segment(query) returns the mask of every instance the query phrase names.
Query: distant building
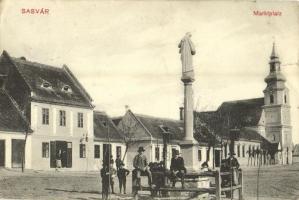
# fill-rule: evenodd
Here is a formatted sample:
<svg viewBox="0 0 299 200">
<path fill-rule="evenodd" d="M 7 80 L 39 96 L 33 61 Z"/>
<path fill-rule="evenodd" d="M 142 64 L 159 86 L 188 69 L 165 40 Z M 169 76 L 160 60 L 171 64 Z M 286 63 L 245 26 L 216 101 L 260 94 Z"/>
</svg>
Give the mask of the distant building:
<svg viewBox="0 0 299 200">
<path fill-rule="evenodd" d="M 124 157 L 125 147 L 124 139 L 110 117 L 104 112 L 95 111 L 94 114 L 94 148 L 95 168 L 100 167 L 101 167 L 106 156 L 112 155 L 114 162 L 118 155 L 123 161 L 126 165 L 126 157 Z"/>
<path fill-rule="evenodd" d="M 215 111 L 207 112 L 196 112 L 194 115 L 209 127 L 212 132 L 221 137 L 224 142 L 223 151 L 223 158 L 227 157 L 228 147 L 230 138 L 230 134 L 233 129 L 237 130 L 237 137 L 234 148 L 234 151 L 240 159 L 241 163 L 245 164 L 248 156 L 246 153 L 250 149 L 263 149 L 275 155 L 277 163 L 282 164 L 292 164 L 292 136 L 290 116 L 289 90 L 285 85 L 286 79 L 281 72 L 279 59 L 275 49 L 275 45 L 273 45 L 272 53 L 270 59 L 270 74 L 264 79 L 267 85 L 264 91 L 264 97 L 260 98 L 225 102 Z"/>
<path fill-rule="evenodd" d="M 129 168 L 133 168 L 132 163 L 133 158 L 137 153 L 138 146 L 142 146 L 146 149 L 145 154 L 150 162 L 159 162 L 163 161 L 163 135 L 169 134 L 167 145 L 166 165 L 169 169 L 171 159 L 173 155 L 173 150 L 181 150 L 180 143 L 184 136 L 183 120 L 178 120 L 162 118 L 138 114 L 134 114 L 131 110 L 127 110 L 124 116 L 113 120 L 121 131 L 128 139 L 130 143 L 127 153 L 127 161 Z M 214 165 L 214 150 L 218 150 L 220 160 L 220 150 L 219 146 L 215 145 L 209 149 L 207 140 L 212 136 L 209 133 L 205 139 L 205 135 L 195 133 L 194 136 L 199 142 L 198 169 L 203 162 L 208 161 L 211 167 L 215 166 Z"/>
</svg>

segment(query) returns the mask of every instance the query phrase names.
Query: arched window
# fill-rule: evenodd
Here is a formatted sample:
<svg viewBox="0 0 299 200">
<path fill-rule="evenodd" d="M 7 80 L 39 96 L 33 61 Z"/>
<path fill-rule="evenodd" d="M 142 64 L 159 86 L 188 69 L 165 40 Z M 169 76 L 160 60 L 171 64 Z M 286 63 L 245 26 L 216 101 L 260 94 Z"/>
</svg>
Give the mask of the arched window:
<svg viewBox="0 0 299 200">
<path fill-rule="evenodd" d="M 273 104 L 274 102 L 274 97 L 271 93 L 270 98 L 270 103 Z"/>
<path fill-rule="evenodd" d="M 273 141 L 275 141 L 276 137 L 275 139 L 275 135 L 273 135 Z"/>
<path fill-rule="evenodd" d="M 286 105 L 287 102 L 287 95 L 284 95 L 284 101 Z"/>
</svg>

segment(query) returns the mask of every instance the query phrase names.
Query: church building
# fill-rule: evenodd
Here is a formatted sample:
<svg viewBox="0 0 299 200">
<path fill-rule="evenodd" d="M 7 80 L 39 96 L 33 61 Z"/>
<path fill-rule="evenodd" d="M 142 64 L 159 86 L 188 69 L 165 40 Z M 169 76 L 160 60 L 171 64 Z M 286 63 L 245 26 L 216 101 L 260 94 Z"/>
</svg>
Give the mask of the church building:
<svg viewBox="0 0 299 200">
<path fill-rule="evenodd" d="M 203 124 L 205 124 L 216 134 L 221 137 L 223 149 L 223 158 L 227 157 L 229 145 L 232 134 L 235 134 L 235 142 L 233 150 L 237 157 L 243 165 L 248 164 L 248 160 L 249 152 L 255 149 L 263 150 L 269 152 L 275 158 L 275 162 L 279 164 L 292 164 L 292 130 L 290 116 L 290 112 L 289 91 L 285 84 L 286 79 L 281 70 L 280 61 L 275 48 L 275 44 L 274 43 L 270 58 L 269 67 L 269 74 L 265 77 L 266 87 L 263 92 L 265 97 L 251 99 L 231 101 L 222 103 L 216 111 L 204 112 L 195 112 L 195 118 L 199 118 Z"/>
</svg>

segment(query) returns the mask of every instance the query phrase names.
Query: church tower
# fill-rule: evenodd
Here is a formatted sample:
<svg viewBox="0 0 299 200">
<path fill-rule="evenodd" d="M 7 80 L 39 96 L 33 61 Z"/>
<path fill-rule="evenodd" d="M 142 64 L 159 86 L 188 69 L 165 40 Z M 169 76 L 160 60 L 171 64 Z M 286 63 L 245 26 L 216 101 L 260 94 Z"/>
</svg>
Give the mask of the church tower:
<svg viewBox="0 0 299 200">
<path fill-rule="evenodd" d="M 289 91 L 285 84 L 286 80 L 285 76 L 281 73 L 280 62 L 275 47 L 275 43 L 273 43 L 273 47 L 269 62 L 270 68 L 270 74 L 264 79 L 267 85 L 264 91 L 264 102 L 265 122 L 266 136 L 268 140 L 274 143 L 279 143 L 278 162 L 281 164 L 292 164 L 292 134 L 290 114 L 290 104 Z"/>
</svg>

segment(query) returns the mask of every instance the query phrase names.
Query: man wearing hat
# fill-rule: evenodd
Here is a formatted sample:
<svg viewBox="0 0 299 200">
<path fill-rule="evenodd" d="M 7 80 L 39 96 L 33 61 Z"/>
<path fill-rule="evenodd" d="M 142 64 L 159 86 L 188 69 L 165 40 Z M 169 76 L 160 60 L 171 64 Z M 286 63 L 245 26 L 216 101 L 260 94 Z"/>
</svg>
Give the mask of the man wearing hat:
<svg viewBox="0 0 299 200">
<path fill-rule="evenodd" d="M 175 187 L 176 179 L 177 177 L 181 178 L 182 189 L 183 187 L 184 189 L 184 179 L 186 171 L 186 169 L 184 165 L 184 159 L 180 156 L 179 155 L 179 151 L 177 150 L 175 151 L 174 152 L 174 156 L 171 160 L 171 164 L 170 169 L 172 177 L 173 185 L 171 186 Z"/>
<path fill-rule="evenodd" d="M 140 187 L 141 185 L 141 178 L 140 180 L 141 173 L 145 173 L 148 177 L 148 182 L 151 187 L 152 183 L 152 175 L 149 169 L 147 159 L 145 155 L 143 155 L 143 153 L 145 150 L 142 146 L 138 148 L 138 154 L 134 157 L 133 164 L 134 167 L 136 171 L 136 175 L 138 183 L 137 183 Z"/>
</svg>

